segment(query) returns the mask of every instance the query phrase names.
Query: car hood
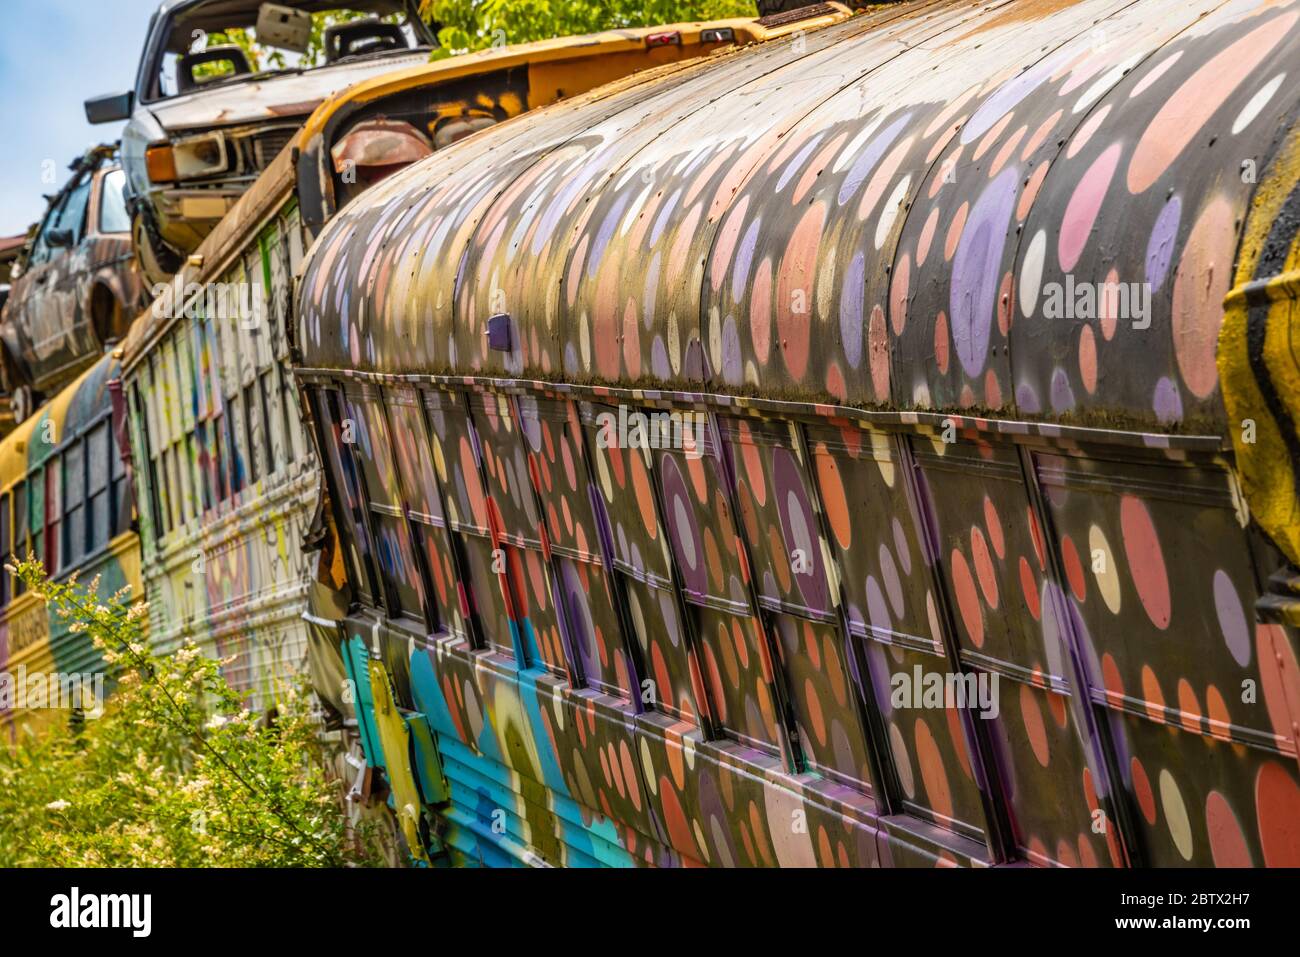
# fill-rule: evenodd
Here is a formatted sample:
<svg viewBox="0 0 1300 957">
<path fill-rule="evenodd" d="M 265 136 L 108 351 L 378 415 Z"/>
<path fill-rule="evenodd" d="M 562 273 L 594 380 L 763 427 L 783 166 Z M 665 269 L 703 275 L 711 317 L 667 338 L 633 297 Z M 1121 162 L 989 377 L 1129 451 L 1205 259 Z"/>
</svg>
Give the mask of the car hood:
<svg viewBox="0 0 1300 957">
<path fill-rule="evenodd" d="M 208 90 L 196 91 L 151 104 L 147 107 L 167 132 L 307 116 L 324 99 L 362 79 L 427 62 L 428 51 L 414 51 L 410 53 L 321 67 L 299 74 L 288 74 L 233 83 Z"/>
</svg>

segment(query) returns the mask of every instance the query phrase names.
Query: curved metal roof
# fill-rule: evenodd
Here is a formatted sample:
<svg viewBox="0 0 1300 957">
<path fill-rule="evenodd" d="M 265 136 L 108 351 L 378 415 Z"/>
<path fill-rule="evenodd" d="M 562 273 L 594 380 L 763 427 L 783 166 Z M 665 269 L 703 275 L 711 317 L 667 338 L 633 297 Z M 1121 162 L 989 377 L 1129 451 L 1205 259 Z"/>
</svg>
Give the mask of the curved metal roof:
<svg viewBox="0 0 1300 957">
<path fill-rule="evenodd" d="M 721 55 L 522 116 L 410 168 L 341 212 L 314 247 L 300 291 L 300 342 L 305 366 L 403 373 L 518 374 L 817 399 L 884 408 L 963 409 L 1127 428 L 1225 429 L 1214 351 L 1246 207 L 1297 112 L 1295 86 L 1285 76 L 1300 55 L 1300 11 L 1294 3 L 1095 0 L 972 4 L 940 0 L 895 6 L 780 42 Z M 513 350 L 490 352 L 484 324 L 495 312 L 511 315 Z"/>
</svg>

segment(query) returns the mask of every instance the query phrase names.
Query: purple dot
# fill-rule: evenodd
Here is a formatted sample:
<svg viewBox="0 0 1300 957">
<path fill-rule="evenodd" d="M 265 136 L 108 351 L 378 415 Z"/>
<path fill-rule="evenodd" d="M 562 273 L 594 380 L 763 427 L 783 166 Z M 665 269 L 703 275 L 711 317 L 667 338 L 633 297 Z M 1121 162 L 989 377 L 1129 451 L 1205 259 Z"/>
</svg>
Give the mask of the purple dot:
<svg viewBox="0 0 1300 957">
<path fill-rule="evenodd" d="M 858 368 L 862 357 L 863 337 L 863 326 L 865 257 L 860 250 L 853 258 L 846 272 L 841 292 L 839 316 L 842 345 L 846 361 L 853 368 Z"/>
<path fill-rule="evenodd" d="M 651 348 L 651 368 L 656 378 L 663 380 L 670 378 L 671 371 L 665 342 L 661 335 L 656 335 Z"/>
<path fill-rule="evenodd" d="M 1150 285 L 1153 292 L 1159 290 L 1167 276 L 1172 259 L 1181 217 L 1181 198 L 1175 194 L 1160 212 L 1148 242 L 1145 259 L 1146 267 L 1146 280 Z"/>
<path fill-rule="evenodd" d="M 892 631 L 892 622 L 884 595 L 879 584 L 874 577 L 868 576 L 866 583 L 868 614 L 872 629 L 883 636 L 889 635 Z"/>
<path fill-rule="evenodd" d="M 818 134 L 802 147 L 793 159 L 788 162 L 775 187 L 776 192 L 781 192 L 806 161 L 813 150 L 823 138 L 824 134 Z"/>
<path fill-rule="evenodd" d="M 898 118 L 887 127 L 872 137 L 850 167 L 838 193 L 837 204 L 842 206 L 848 202 L 862 185 L 892 143 L 906 126 L 913 114 L 909 112 Z"/>
<path fill-rule="evenodd" d="M 1040 413 L 1042 408 L 1040 399 L 1035 389 L 1030 384 L 1022 384 L 1016 388 L 1016 404 L 1021 413 L 1034 415 Z"/>
<path fill-rule="evenodd" d="M 731 294 L 733 302 L 739 303 L 744 294 L 761 223 L 761 217 L 756 216 L 745 233 L 738 248 L 734 265 L 731 283 Z"/>
<path fill-rule="evenodd" d="M 722 354 L 721 361 L 724 380 L 731 385 L 739 385 L 743 379 L 742 362 L 742 353 L 737 326 L 734 316 L 728 315 L 723 325 L 722 336 Z"/>
<path fill-rule="evenodd" d="M 953 262 L 950 295 L 950 320 L 955 348 L 967 377 L 976 377 L 986 362 L 1000 278 L 1003 249 L 1018 189 L 1019 169 L 1009 166 L 989 184 L 974 205 L 964 228 Z"/>
<path fill-rule="evenodd" d="M 1061 413 L 1073 410 L 1075 403 L 1075 398 L 1066 373 L 1059 365 L 1053 370 L 1050 389 L 1050 399 L 1053 412 Z"/>
<path fill-rule="evenodd" d="M 1213 591 L 1218 622 L 1226 644 L 1235 661 L 1243 668 L 1249 666 L 1251 655 L 1251 645 L 1249 628 L 1241 600 L 1227 573 L 1220 569 L 1215 572 L 1213 580 Z"/>
<path fill-rule="evenodd" d="M 1162 377 L 1155 387 L 1153 407 L 1160 424 L 1170 424 L 1181 421 L 1183 417 L 1183 409 L 1180 395 L 1177 387 L 1169 377 Z"/>
</svg>

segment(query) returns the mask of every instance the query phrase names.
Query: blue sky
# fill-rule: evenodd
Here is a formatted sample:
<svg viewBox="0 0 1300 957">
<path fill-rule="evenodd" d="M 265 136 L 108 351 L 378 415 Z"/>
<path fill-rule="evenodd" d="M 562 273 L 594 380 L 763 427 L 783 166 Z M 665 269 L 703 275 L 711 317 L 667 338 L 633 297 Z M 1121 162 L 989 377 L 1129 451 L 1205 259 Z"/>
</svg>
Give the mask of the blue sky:
<svg viewBox="0 0 1300 957">
<path fill-rule="evenodd" d="M 86 122 L 82 103 L 87 97 L 131 88 L 150 16 L 157 6 L 156 0 L 4 0 L 5 28 L 0 30 L 0 237 L 20 233 L 45 211 L 43 196 L 66 182 L 68 163 L 90 145 L 119 137 L 121 124 L 93 127 Z M 46 160 L 53 160 L 57 183 L 52 184 L 41 181 Z"/>
</svg>

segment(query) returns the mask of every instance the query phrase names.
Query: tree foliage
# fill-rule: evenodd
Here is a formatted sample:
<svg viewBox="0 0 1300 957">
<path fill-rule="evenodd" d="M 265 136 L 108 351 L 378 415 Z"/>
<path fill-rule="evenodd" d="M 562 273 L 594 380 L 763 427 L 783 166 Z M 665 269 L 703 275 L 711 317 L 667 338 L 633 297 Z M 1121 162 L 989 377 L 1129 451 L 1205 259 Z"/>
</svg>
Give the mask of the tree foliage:
<svg viewBox="0 0 1300 957">
<path fill-rule="evenodd" d="M 11 747 L 0 746 L 0 866 L 113 867 L 302 867 L 378 863 L 381 851 L 377 832 L 349 828 L 338 787 L 325 774 L 322 751 L 307 696 L 289 688 L 283 694 L 273 721 L 259 721 L 223 676 L 220 665 L 189 644 L 166 658 L 154 653 L 144 636 L 145 604 L 128 602 L 125 590 L 104 603 L 97 599 L 97 581 L 88 589 L 48 580 L 39 562 L 29 558 L 12 569 L 61 618 L 92 641 L 108 663 L 117 685 L 101 717 L 64 721 L 38 735 L 24 735 Z"/>
<path fill-rule="evenodd" d="M 755 16 L 754 0 L 421 0 L 421 12 L 427 21 L 441 24 L 439 35 L 440 47 L 433 56 L 449 56 L 490 47 L 607 30 L 677 22 Z"/>
<path fill-rule="evenodd" d="M 312 27 L 307 50 L 298 55 L 275 47 L 258 44 L 255 29 L 234 28 L 204 35 L 199 48 L 205 49 L 219 45 L 234 45 L 243 50 L 254 72 L 284 69 L 292 65 L 307 68 L 318 66 L 325 62 L 324 33 L 328 27 L 369 16 L 363 12 L 342 9 L 312 14 Z M 231 75 L 227 64 L 202 64 L 196 72 L 199 77 L 214 77 Z M 384 19 L 388 22 L 400 22 L 400 15 L 391 15 Z"/>
</svg>

